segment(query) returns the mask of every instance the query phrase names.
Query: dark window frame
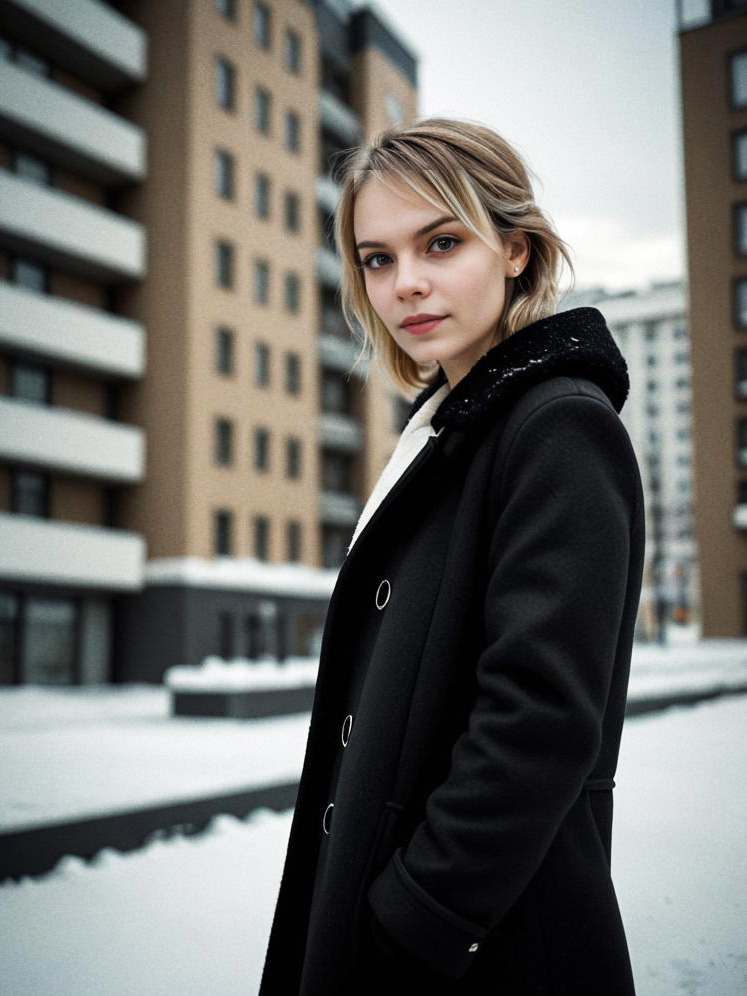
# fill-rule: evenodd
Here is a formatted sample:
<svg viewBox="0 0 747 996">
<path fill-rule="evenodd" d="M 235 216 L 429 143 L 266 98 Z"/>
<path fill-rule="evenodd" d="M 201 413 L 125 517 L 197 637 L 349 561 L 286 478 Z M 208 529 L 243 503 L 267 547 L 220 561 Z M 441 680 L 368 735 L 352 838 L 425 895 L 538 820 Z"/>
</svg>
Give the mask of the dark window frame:
<svg viewBox="0 0 747 996">
<path fill-rule="evenodd" d="M 236 22 L 237 18 L 236 0 L 215 0 L 215 5 L 216 13 L 228 21 L 234 23 Z"/>
<path fill-rule="evenodd" d="M 301 277 L 297 272 L 288 270 L 284 275 L 283 297 L 284 309 L 288 314 L 298 314 L 301 310 Z"/>
<path fill-rule="evenodd" d="M 732 278 L 732 290 L 733 320 L 734 327 L 739 331 L 747 332 L 747 275 Z M 740 322 L 739 296 L 739 289 L 740 285 L 744 285 L 745 289 L 745 318 L 744 322 Z"/>
<path fill-rule="evenodd" d="M 303 552 L 302 524 L 299 520 L 291 519 L 286 521 L 286 561 L 290 563 L 298 563 L 302 562 Z"/>
<path fill-rule="evenodd" d="M 214 188 L 217 195 L 226 200 L 233 201 L 236 197 L 236 180 L 235 155 L 222 147 L 214 147 Z"/>
<path fill-rule="evenodd" d="M 47 471 L 31 467 L 14 465 L 9 468 L 9 508 L 11 513 L 28 515 L 37 518 L 49 519 L 51 503 L 50 499 L 51 481 L 51 475 Z M 41 512 L 37 513 L 20 510 L 20 497 L 19 478 L 22 474 L 37 478 L 42 484 Z"/>
<path fill-rule="evenodd" d="M 272 133 L 272 107 L 273 97 L 272 92 L 262 85 L 258 84 L 255 88 L 254 95 L 254 120 L 255 130 L 261 134 L 269 137 Z"/>
<path fill-rule="evenodd" d="M 742 56 L 747 63 L 747 48 L 743 48 L 734 49 L 726 53 L 726 68 L 729 108 L 732 111 L 736 111 L 741 110 L 747 107 L 747 95 L 746 93 L 744 103 L 736 103 L 733 82 L 733 70 L 732 65 L 735 58 Z"/>
<path fill-rule="evenodd" d="M 231 556 L 233 548 L 234 514 L 232 510 L 224 508 L 216 508 L 213 512 L 213 556 Z M 219 549 L 223 544 L 227 549 Z M 224 545 L 220 540 L 225 539 Z"/>
<path fill-rule="evenodd" d="M 736 182 L 741 182 L 747 180 L 747 154 L 745 157 L 745 170 L 744 174 L 740 174 L 738 168 L 738 156 L 737 152 L 738 142 L 741 138 L 744 142 L 747 149 L 747 127 L 743 127 L 731 132 L 732 168 L 732 179 Z"/>
<path fill-rule="evenodd" d="M 255 342 L 254 357 L 254 380 L 255 386 L 266 387 L 270 386 L 271 378 L 271 355 L 270 346 L 266 343 L 262 341 Z"/>
<path fill-rule="evenodd" d="M 228 467 L 234 464 L 234 426 L 232 420 L 224 416 L 217 416 L 214 420 L 214 465 L 221 467 Z"/>
<path fill-rule="evenodd" d="M 736 202 L 732 206 L 732 247 L 734 255 L 737 259 L 747 259 L 747 200 L 741 200 Z M 741 251 L 738 246 L 739 226 L 739 219 L 742 213 L 744 214 L 744 247 Z"/>
<path fill-rule="evenodd" d="M 216 53 L 215 60 L 215 101 L 218 108 L 230 113 L 236 113 L 237 95 L 237 72 L 234 63 L 225 56 Z"/>
<path fill-rule="evenodd" d="M 254 426 L 253 437 L 253 469 L 258 472 L 264 474 L 269 473 L 271 468 L 271 435 L 269 427 L 262 425 Z"/>
<path fill-rule="evenodd" d="M 16 286 L 33 293 L 50 294 L 50 277 L 49 266 L 36 260 L 30 258 L 19 254 L 9 254 L 8 275 L 9 282 Z M 41 272 L 42 277 L 43 289 L 39 289 L 19 281 L 15 272 L 15 268 L 20 264 L 28 266 L 36 269 Z"/>
<path fill-rule="evenodd" d="M 234 243 L 226 239 L 216 239 L 214 243 L 214 251 L 215 257 L 214 262 L 216 287 L 229 290 L 235 287 L 236 264 L 235 259 L 235 248 Z"/>
<path fill-rule="evenodd" d="M 255 171 L 254 194 L 254 213 L 256 218 L 263 220 L 269 220 L 271 217 L 271 204 L 272 182 L 271 175 L 261 170 Z"/>
<path fill-rule="evenodd" d="M 235 372 L 235 331 L 226 325 L 219 325 L 215 330 L 215 371 L 222 376 L 233 376 Z"/>
<path fill-rule="evenodd" d="M 286 449 L 285 474 L 288 479 L 299 480 L 302 476 L 303 443 L 301 438 L 296 436 L 288 436 L 286 439 Z"/>
<path fill-rule="evenodd" d="M 301 151 L 301 116 L 294 110 L 286 108 L 284 120 L 284 132 L 283 139 L 286 150 L 294 154 L 299 154 Z"/>
<path fill-rule="evenodd" d="M 294 351 L 287 351 L 285 354 L 285 389 L 287 393 L 296 396 L 300 394 L 302 389 L 301 380 L 301 355 Z"/>
<path fill-rule="evenodd" d="M 295 234 L 301 232 L 301 199 L 298 191 L 284 190 L 284 225 L 286 231 Z"/>
<path fill-rule="evenodd" d="M 53 369 L 46 364 L 18 359 L 12 359 L 9 365 L 8 388 L 8 396 L 31 403 L 47 406 L 52 406 L 52 391 Z M 16 392 L 14 384 L 14 379 L 17 369 L 24 367 L 44 375 L 44 395 L 43 400 L 28 398 Z"/>
<path fill-rule="evenodd" d="M 255 44 L 264 51 L 270 51 L 272 47 L 272 12 L 268 5 L 260 0 L 254 0 L 252 12 L 252 33 Z"/>
<path fill-rule="evenodd" d="M 253 266 L 253 300 L 255 304 L 266 306 L 270 305 L 270 295 L 271 291 L 270 287 L 271 277 L 269 260 L 265 258 L 255 258 Z"/>
<path fill-rule="evenodd" d="M 295 75 L 301 75 L 303 62 L 302 53 L 302 36 L 293 28 L 287 27 L 284 34 L 284 64 L 286 69 L 291 73 Z"/>
<path fill-rule="evenodd" d="M 269 516 L 262 514 L 253 516 L 253 553 L 255 558 L 263 562 L 267 562 L 269 558 L 271 539 L 270 535 L 271 531 L 271 521 Z"/>
</svg>

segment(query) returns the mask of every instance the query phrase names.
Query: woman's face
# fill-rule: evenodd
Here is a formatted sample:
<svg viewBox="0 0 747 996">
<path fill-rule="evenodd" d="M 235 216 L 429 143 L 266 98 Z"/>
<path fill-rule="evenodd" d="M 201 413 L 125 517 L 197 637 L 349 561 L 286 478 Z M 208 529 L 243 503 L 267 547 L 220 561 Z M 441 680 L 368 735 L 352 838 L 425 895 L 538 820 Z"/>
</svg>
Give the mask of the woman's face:
<svg viewBox="0 0 747 996">
<path fill-rule="evenodd" d="M 397 180 L 393 190 L 376 177 L 368 178 L 357 194 L 354 209 L 354 232 L 370 303 L 398 345 L 417 363 L 439 362 L 452 388 L 494 343 L 496 326 L 505 304 L 506 277 L 514 275 L 515 264 L 521 273 L 528 258 L 528 243 L 524 235 L 503 244 L 499 255 L 457 220 L 442 220 L 451 213 L 437 208 Z M 423 314 L 440 317 L 440 321 L 402 326 L 404 319 Z"/>
</svg>

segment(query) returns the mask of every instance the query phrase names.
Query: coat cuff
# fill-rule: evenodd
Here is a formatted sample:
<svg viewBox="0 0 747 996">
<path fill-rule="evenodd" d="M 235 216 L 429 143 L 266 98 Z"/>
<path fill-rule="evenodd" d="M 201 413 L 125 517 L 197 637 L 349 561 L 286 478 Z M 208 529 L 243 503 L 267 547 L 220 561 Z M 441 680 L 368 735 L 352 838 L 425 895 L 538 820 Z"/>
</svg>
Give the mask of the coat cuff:
<svg viewBox="0 0 747 996">
<path fill-rule="evenodd" d="M 400 847 L 368 891 L 368 898 L 374 913 L 384 927 L 407 952 L 427 965 L 453 978 L 461 978 L 470 967 L 488 931 L 441 905 L 409 875 L 402 861 Z"/>
</svg>

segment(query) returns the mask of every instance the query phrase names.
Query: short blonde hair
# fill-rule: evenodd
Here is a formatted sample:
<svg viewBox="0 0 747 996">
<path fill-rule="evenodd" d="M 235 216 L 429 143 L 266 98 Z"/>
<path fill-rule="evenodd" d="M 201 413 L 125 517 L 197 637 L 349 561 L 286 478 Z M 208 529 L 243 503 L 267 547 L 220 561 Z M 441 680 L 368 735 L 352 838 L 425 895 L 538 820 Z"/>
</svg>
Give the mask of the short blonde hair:
<svg viewBox="0 0 747 996">
<path fill-rule="evenodd" d="M 345 153 L 333 172 L 342 189 L 334 220 L 334 235 L 342 263 L 341 300 L 343 314 L 351 329 L 362 328 L 364 341 L 356 366 L 369 349 L 401 389 L 421 388 L 435 381 L 439 369 L 417 364 L 399 347 L 374 310 L 367 295 L 361 261 L 355 246 L 354 211 L 356 195 L 369 177 L 402 182 L 439 209 L 448 210 L 495 251 L 500 251 L 500 242 L 517 232 L 527 235 L 531 254 L 521 275 L 507 280 L 506 302 L 496 327 L 495 344 L 529 323 L 554 314 L 563 260 L 574 277 L 568 246 L 556 232 L 550 220 L 535 203 L 529 168 L 519 153 L 492 129 L 472 122 L 433 117 L 408 125 L 395 125 L 383 131 L 372 141 Z"/>
</svg>

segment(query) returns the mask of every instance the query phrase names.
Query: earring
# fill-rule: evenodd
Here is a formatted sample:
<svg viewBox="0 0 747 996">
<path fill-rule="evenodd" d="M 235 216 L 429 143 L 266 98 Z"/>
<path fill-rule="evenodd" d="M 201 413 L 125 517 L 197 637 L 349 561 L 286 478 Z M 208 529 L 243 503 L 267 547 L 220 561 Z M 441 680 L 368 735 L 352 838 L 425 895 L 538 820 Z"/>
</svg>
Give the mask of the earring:
<svg viewBox="0 0 747 996">
<path fill-rule="evenodd" d="M 514 274 L 518 274 L 519 272 L 519 267 L 520 266 L 516 265 L 514 267 Z"/>
</svg>

